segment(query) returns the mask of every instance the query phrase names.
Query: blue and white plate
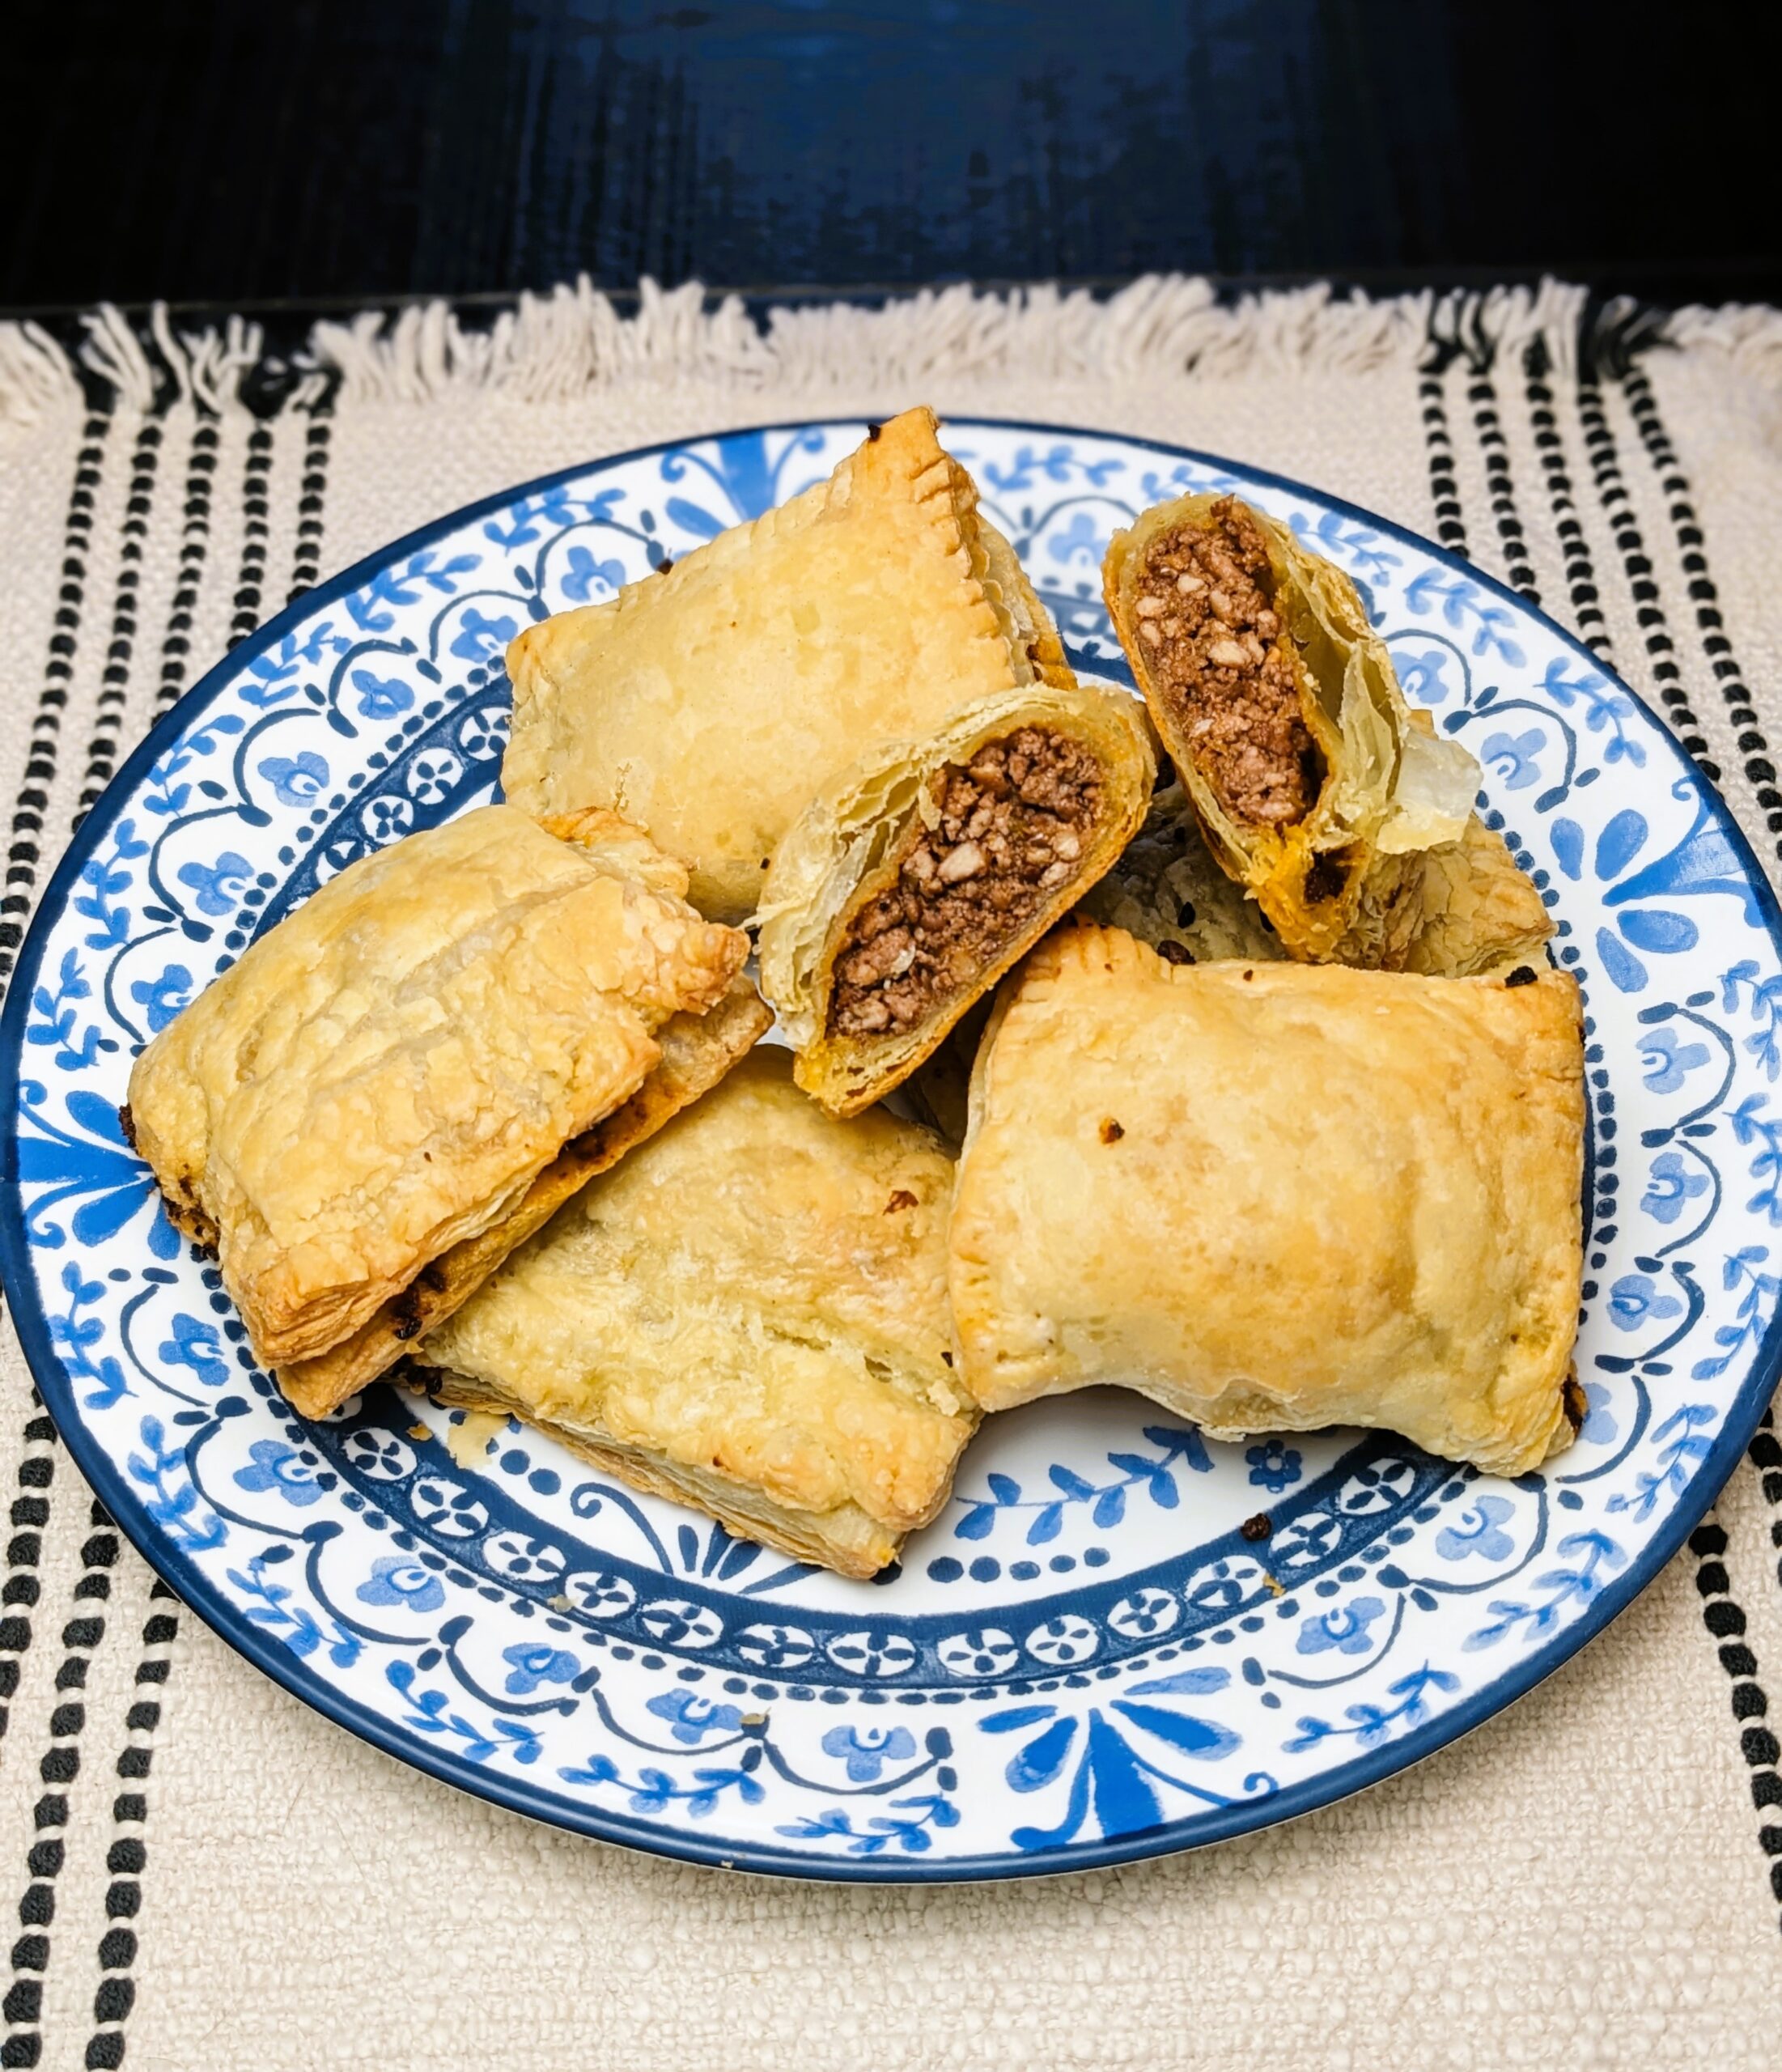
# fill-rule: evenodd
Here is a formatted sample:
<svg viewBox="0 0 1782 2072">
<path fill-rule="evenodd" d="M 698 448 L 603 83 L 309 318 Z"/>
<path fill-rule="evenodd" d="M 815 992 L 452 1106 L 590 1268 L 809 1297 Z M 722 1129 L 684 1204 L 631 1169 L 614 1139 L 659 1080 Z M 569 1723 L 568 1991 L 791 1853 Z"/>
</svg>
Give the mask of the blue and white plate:
<svg viewBox="0 0 1782 2072">
<path fill-rule="evenodd" d="M 565 1827 L 694 1860 L 838 1879 L 994 1877 L 1117 1862 L 1236 1834 L 1337 1798 L 1427 1755 L 1530 1688 L 1624 1607 L 1677 1547 L 1727 1474 L 1776 1382 L 1782 1256 L 1782 971 L 1776 903 L 1725 809 L 1656 719 L 1572 639 L 1462 562 L 1332 498 L 1229 462 L 1097 434 L 963 421 L 948 431 L 1088 673 L 1123 674 L 1098 593 L 1108 536 L 1142 507 L 1187 490 L 1236 489 L 1351 572 L 1391 646 L 1407 691 L 1482 758 L 1487 808 L 1555 911 L 1556 955 L 1585 987 L 1591 1115 L 1581 1437 L 1548 1471 L 1498 1482 L 1375 1434 L 1211 1443 L 1137 1396 L 1105 1390 L 993 1419 L 965 1457 L 953 1500 L 889 1580 L 866 1586 L 788 1563 L 671 1504 L 631 1493 L 528 1430 L 450 1432 L 451 1416 L 381 1385 L 316 1428 L 298 1423 L 251 1358 L 216 1273 L 176 1239 L 117 1121 L 133 1053 L 261 932 L 355 857 L 492 796 L 508 715 L 503 648 L 528 618 L 592 601 L 817 481 L 863 435 L 859 422 L 791 426 L 655 449 L 564 473 L 435 524 L 312 592 L 222 663 L 155 731 L 87 821 L 46 896 L 4 1017 L 5 1278 L 41 1393 L 97 1493 L 185 1601 L 251 1660 L 334 1721 L 461 1788 Z M 1275 1531 L 1253 1545 L 1238 1527 L 1266 1506 Z"/>
</svg>

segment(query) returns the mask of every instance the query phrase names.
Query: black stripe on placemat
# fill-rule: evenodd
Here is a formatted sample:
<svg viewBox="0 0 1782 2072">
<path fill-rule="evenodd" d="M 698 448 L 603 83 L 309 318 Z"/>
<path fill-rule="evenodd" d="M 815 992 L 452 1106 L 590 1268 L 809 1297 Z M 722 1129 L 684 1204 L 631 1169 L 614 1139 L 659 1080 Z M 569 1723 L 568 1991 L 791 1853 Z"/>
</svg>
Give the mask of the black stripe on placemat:
<svg viewBox="0 0 1782 2072">
<path fill-rule="evenodd" d="M 41 1587 L 37 1572 L 41 1560 L 42 1535 L 49 1518 L 49 1492 L 56 1465 L 57 1430 L 34 1387 L 30 1396 L 32 1412 L 24 1426 L 24 1450 L 17 1470 L 19 1492 L 11 1507 L 6 1580 L 0 1590 L 0 1739 L 10 1724 L 11 1703 L 18 1688 L 23 1658 L 33 1641 L 33 1624 L 28 1614 L 39 1602 Z"/>
<path fill-rule="evenodd" d="M 1705 540 L 1692 500 L 1692 491 L 1662 421 L 1649 379 L 1636 362 L 1622 372 L 1622 386 L 1638 432 L 1660 482 L 1666 503 L 1702 645 L 1734 728 L 1743 771 L 1773 837 L 1782 831 L 1782 792 L 1777 789 L 1777 771 L 1725 627 L 1717 588 L 1705 558 Z M 1782 842 L 1777 842 L 1775 852 L 1782 858 Z"/>
<path fill-rule="evenodd" d="M 1538 608 L 1541 600 L 1516 499 L 1508 445 L 1502 428 L 1495 385 L 1487 363 L 1474 365 L 1466 393 L 1486 474 L 1487 492 L 1510 585 L 1530 604 Z"/>
<path fill-rule="evenodd" d="M 1576 384 L 1578 410 L 1596 490 L 1621 558 L 1645 648 L 1667 720 L 1684 749 L 1715 783 L 1720 779 L 1683 687 L 1659 588 L 1623 477 L 1614 435 L 1608 422 L 1593 354 L 1588 354 Z"/>
<path fill-rule="evenodd" d="M 1614 666 L 1613 641 L 1602 608 L 1594 568 L 1574 499 L 1572 484 L 1554 405 L 1552 358 L 1544 338 L 1530 342 L 1524 356 L 1525 391 L 1537 449 L 1563 562 L 1572 620 L 1580 637 L 1604 663 Z"/>
<path fill-rule="evenodd" d="M 1434 513 L 1440 543 L 1451 552 L 1470 558 L 1454 469 L 1454 459 L 1444 391 L 1444 374 L 1459 350 L 1450 339 L 1432 338 L 1419 380 L 1418 396 L 1425 439 Z"/>
<path fill-rule="evenodd" d="M 72 825 L 77 829 L 104 789 L 116 766 L 135 640 L 144 545 L 151 511 L 163 435 L 161 423 L 151 418 L 142 424 L 134 441 L 108 648 L 87 754 L 85 777 Z"/>
<path fill-rule="evenodd" d="M 299 503 L 296 539 L 287 604 L 295 602 L 319 578 L 323 535 L 323 520 L 332 433 L 333 396 L 331 388 L 310 406 L 305 435 Z"/>
<path fill-rule="evenodd" d="M 12 817 L 4 893 L 0 895 L 0 982 L 11 976 L 35 896 L 49 792 L 55 778 L 62 715 L 66 707 L 80 626 L 95 506 L 112 414 L 108 406 L 91 409 L 83 424 L 65 530 L 57 605 L 38 703 L 33 716 L 24 774 Z"/>
<path fill-rule="evenodd" d="M 1733 1715 L 1741 1726 L 1741 1752 L 1750 1769 L 1753 1802 L 1759 1813 L 1782 1807 L 1782 1776 L 1777 1768 L 1782 1751 L 1775 1733 L 1763 1723 L 1768 1708 L 1754 1652 L 1749 1643 L 1746 1614 L 1733 1598 L 1724 1559 L 1728 1543 L 1725 1531 L 1712 1514 L 1691 1536 L 1689 1544 L 1697 1558 L 1696 1587 L 1703 1599 L 1703 1623 L 1718 1644 L 1719 1661 L 1732 1682 L 1729 1698 Z M 1773 1896 L 1782 1902 L 1782 1826 L 1773 1818 L 1760 1824 L 1757 1840 L 1771 1862 L 1770 1880 Z"/>
<path fill-rule="evenodd" d="M 48 1722 L 48 1745 L 38 1766 L 43 1790 L 33 1810 L 36 1838 L 26 1854 L 28 1882 L 19 1905 L 21 1934 L 12 1947 L 12 1981 L 0 2006 L 6 2032 L 0 2046 L 0 2068 L 34 2067 L 41 2057 L 43 1981 L 50 1959 L 57 1880 L 65 1861 L 64 1833 L 69 1821 L 69 1787 L 79 1775 L 86 1705 L 76 1694 L 84 1689 L 89 1663 L 104 1637 L 106 1621 L 101 1607 L 111 1595 L 111 1570 L 119 1557 L 119 1536 L 103 1507 L 95 1501 L 90 1511 L 93 1531 L 82 1548 L 83 1572 L 74 1589 L 74 1613 L 62 1628 L 64 1656 L 56 1677 L 57 1700 Z"/>
<path fill-rule="evenodd" d="M 213 490 L 220 441 L 217 421 L 201 410 L 193 435 L 184 486 L 180 547 L 176 585 L 161 650 L 159 681 L 155 698 L 158 712 L 171 706 L 185 689 L 190 664 L 191 634 L 210 539 Z"/>
<path fill-rule="evenodd" d="M 274 455 L 274 435 L 267 423 L 256 419 L 248 432 L 241 487 L 244 532 L 227 645 L 231 648 L 253 633 L 261 621 L 269 533 L 269 480 Z"/>
<path fill-rule="evenodd" d="M 161 1719 L 160 1693 L 170 1674 L 172 1648 L 178 1633 L 178 1599 L 169 1586 L 157 1577 L 151 1593 L 151 1611 L 142 1631 L 142 1652 L 125 1721 L 126 1739 L 115 1768 L 121 1786 L 112 1804 L 113 1834 L 105 1860 L 111 1879 L 105 1896 L 106 1926 L 96 1951 L 102 1975 L 94 2000 L 95 2029 L 87 2044 L 83 2064 L 91 2072 L 112 2072 L 125 2061 L 125 2026 L 134 2004 L 135 1986 L 132 1974 L 138 1952 L 138 1937 L 131 1926 L 142 1908 L 142 1875 L 146 1868 L 146 1784 L 153 1761 L 153 1738 Z"/>
</svg>

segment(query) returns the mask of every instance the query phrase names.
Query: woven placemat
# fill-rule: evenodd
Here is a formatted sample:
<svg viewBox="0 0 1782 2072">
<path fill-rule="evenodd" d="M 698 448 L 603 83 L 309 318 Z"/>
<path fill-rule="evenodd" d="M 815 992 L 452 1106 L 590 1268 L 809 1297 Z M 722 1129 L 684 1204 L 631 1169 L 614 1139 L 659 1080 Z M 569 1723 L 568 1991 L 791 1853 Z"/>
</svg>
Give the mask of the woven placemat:
<svg viewBox="0 0 1782 2072">
<path fill-rule="evenodd" d="M 1299 1823 L 1188 1857 L 1017 1887 L 860 1889 L 774 1883 L 656 1862 L 526 1824 L 401 1768 L 268 1684 L 181 1608 L 95 1507 L 41 1410 L 9 1332 L 0 1359 L 0 1478 L 12 1505 L 0 1616 L 0 1905 L 18 1909 L 0 2066 L 235 2068 L 631 2067 L 1229 2066 L 1263 2054 L 1290 2066 L 1773 2066 L 1781 2003 L 1782 1788 L 1763 1689 L 1782 1674 L 1782 1452 L 1769 1421 L 1688 1550 L 1608 1633 L 1521 1705 L 1415 1771 Z M 906 405 L 1106 428 L 1221 451 L 1338 492 L 1466 553 L 1576 631 L 1664 713 L 1776 872 L 1782 738 L 1782 314 L 1589 309 L 1576 289 L 1347 301 L 1319 288 L 1223 302 L 1204 282 L 1142 281 L 1115 297 L 930 294 L 877 309 L 806 306 L 756 326 L 739 306 L 649 290 L 628 320 L 584 286 L 533 299 L 473 330 L 441 305 L 316 328 L 304 353 L 279 359 L 242 323 L 195 337 L 96 312 L 76 354 L 28 326 L 0 326 L 0 796 L 14 800 L 0 940 L 6 971 L 70 827 L 148 723 L 232 642 L 322 575 L 452 507 L 538 473 L 651 441 L 822 412 L 886 415 Z"/>
</svg>

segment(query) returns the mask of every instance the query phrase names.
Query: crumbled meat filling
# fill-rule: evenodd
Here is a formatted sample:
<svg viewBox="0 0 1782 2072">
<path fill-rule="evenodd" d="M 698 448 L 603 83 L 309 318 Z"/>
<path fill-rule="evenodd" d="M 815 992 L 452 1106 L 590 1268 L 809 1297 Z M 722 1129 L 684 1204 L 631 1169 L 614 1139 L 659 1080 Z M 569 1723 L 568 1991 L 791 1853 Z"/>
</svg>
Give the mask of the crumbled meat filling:
<svg viewBox="0 0 1782 2072">
<path fill-rule="evenodd" d="M 1292 640 L 1274 606 L 1273 578 L 1265 538 L 1251 515 L 1228 497 L 1211 506 L 1211 524 L 1181 527 L 1159 537 L 1144 557 L 1134 605 L 1138 635 L 1151 680 L 1170 703 L 1200 771 L 1233 818 L 1256 826 L 1286 826 L 1302 818 L 1315 801 L 1321 779 L 1318 756 L 1302 716 Z"/>
<path fill-rule="evenodd" d="M 1080 867 L 1101 795 L 1101 772 L 1094 755 L 1078 741 L 1049 728 L 1027 727 L 978 749 L 968 766 L 949 766 L 937 779 L 935 826 L 915 822 L 894 882 L 855 914 L 838 956 L 828 1019 L 831 1034 L 848 1038 L 902 1033 L 923 1021 L 940 1000 L 971 983 Z"/>
</svg>

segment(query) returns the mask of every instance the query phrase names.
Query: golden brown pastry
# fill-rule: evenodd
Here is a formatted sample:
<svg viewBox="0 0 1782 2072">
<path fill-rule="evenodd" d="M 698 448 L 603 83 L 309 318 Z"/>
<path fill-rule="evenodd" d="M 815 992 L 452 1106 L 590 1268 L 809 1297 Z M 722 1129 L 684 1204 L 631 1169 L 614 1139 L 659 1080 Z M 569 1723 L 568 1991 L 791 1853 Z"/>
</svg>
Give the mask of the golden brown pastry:
<svg viewBox="0 0 1782 2072">
<path fill-rule="evenodd" d="M 739 975 L 722 1000 L 703 1014 L 677 1013 L 655 1033 L 661 1058 L 628 1101 L 565 1146 L 541 1171 L 511 1212 L 480 1234 L 465 1238 L 424 1266 L 415 1278 L 346 1340 L 320 1354 L 280 1368 L 278 1378 L 289 1401 L 305 1417 L 320 1418 L 388 1370 L 424 1335 L 452 1314 L 507 1256 L 579 1190 L 715 1085 L 765 1033 L 774 1018 L 751 981 Z"/>
<path fill-rule="evenodd" d="M 907 1078 L 978 999 L 1108 869 L 1143 821 L 1156 777 L 1155 759 L 1140 708 L 1122 692 L 1033 685 L 965 707 L 932 737 L 875 749 L 815 799 L 780 845 L 762 901 L 759 947 L 762 987 L 797 1055 L 796 1081 L 834 1115 L 855 1115 Z"/>
<path fill-rule="evenodd" d="M 951 1227 L 950 1290 L 965 1385 L 987 1410 L 1100 1382 L 1131 1385 L 1221 1438 L 1349 1424 L 1394 1429 L 1436 1454 L 1514 1475 L 1570 1441 L 1568 1379 L 1580 1299 L 1583 1096 L 1579 998 L 1570 976 L 1530 966 L 1496 979 L 1436 979 L 1282 963 L 1175 966 L 1118 930 L 1085 925 L 1059 930 L 1012 979 L 978 1060 Z"/>
<path fill-rule="evenodd" d="M 443 1401 L 521 1416 L 632 1485 L 698 1506 L 738 1534 L 854 1577 L 868 1577 L 894 1559 L 903 1535 L 931 1519 L 945 1501 L 957 1459 L 978 1418 L 950 1368 L 945 1234 L 953 1162 L 927 1132 L 880 1110 L 847 1124 L 827 1119 L 792 1085 L 788 1054 L 770 1045 L 755 1051 L 722 1085 L 571 1202 L 419 1348 L 416 1366 Z"/>
<path fill-rule="evenodd" d="M 1462 837 L 1478 785 L 1478 764 L 1458 744 L 1412 725 L 1385 647 L 1372 632 L 1353 584 L 1332 564 L 1303 550 L 1287 528 L 1232 497 L 1199 495 L 1154 507 L 1112 541 L 1104 563 L 1104 595 L 1136 680 L 1222 868 L 1254 894 L 1290 956 L 1379 967 L 1401 962 L 1419 897 L 1421 851 Z"/>
<path fill-rule="evenodd" d="M 933 412 L 918 408 L 889 422 L 821 483 L 779 508 L 725 533 L 607 603 L 561 614 L 521 633 L 507 652 L 516 709 L 502 776 L 509 801 L 540 816 L 594 805 L 622 811 L 693 864 L 691 898 L 714 917 L 739 922 L 754 911 L 776 846 L 812 796 L 872 742 L 922 736 L 971 700 L 1036 681 L 1071 681 L 1056 634 L 1007 542 L 978 514 L 972 479 L 939 446 Z"/>
<path fill-rule="evenodd" d="M 685 902 L 685 871 L 615 815 L 589 813 L 548 832 L 510 806 L 491 806 L 405 839 L 350 866 L 253 945 L 144 1050 L 130 1077 L 129 1123 L 177 1221 L 217 1250 L 223 1276 L 262 1363 L 278 1367 L 310 1359 L 352 1336 L 432 1263 L 512 1215 L 562 1149 L 631 1098 L 662 1059 L 655 1032 L 674 1014 L 701 1013 L 724 998 L 748 953 L 742 933 L 704 922 Z"/>
<path fill-rule="evenodd" d="M 1080 909 L 1085 916 L 1126 930 L 1173 961 L 1204 962 L 1227 957 L 1268 962 L 1287 956 L 1258 904 L 1219 868 L 1178 784 L 1156 793 L 1145 825 L 1109 873 L 1087 895 Z M 1393 930 L 1396 947 L 1384 955 L 1384 967 L 1449 977 L 1467 976 L 1534 958 L 1552 932 L 1553 923 L 1538 890 L 1513 860 L 1503 839 L 1471 815 L 1458 842 L 1441 844 L 1405 861 L 1419 866 L 1405 882 Z"/>
</svg>

